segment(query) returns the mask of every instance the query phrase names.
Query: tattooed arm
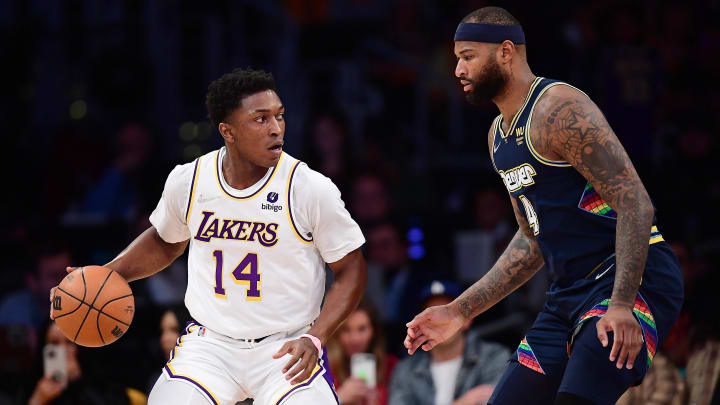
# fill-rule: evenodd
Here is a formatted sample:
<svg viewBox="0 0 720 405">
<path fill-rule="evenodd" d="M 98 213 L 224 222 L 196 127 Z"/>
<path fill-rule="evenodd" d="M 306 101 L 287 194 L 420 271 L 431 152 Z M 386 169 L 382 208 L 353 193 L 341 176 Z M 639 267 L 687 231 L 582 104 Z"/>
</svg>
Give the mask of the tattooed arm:
<svg viewBox="0 0 720 405">
<path fill-rule="evenodd" d="M 605 317 L 598 323 L 598 336 L 604 347 L 608 344 L 607 331 L 614 330 L 614 342 L 610 357 L 612 362 L 620 350 L 617 366 L 621 368 L 627 356 L 627 368 L 632 368 L 633 361 L 642 346 L 642 338 L 639 326 L 632 316 L 632 310 L 644 269 L 648 250 L 650 231 L 654 210 L 649 197 L 630 159 L 599 109 L 587 96 L 568 86 L 561 85 L 550 88 L 538 103 L 530 130 L 532 143 L 540 154 L 549 159 L 567 161 L 594 186 L 598 193 L 617 213 L 616 238 L 616 273 L 611 299 L 611 306 Z"/>
<path fill-rule="evenodd" d="M 449 304 L 428 308 L 407 324 L 408 330 L 405 345 L 409 354 L 413 354 L 419 346 L 426 351 L 450 337 L 469 320 L 485 311 L 529 280 L 542 266 L 544 262 L 539 245 L 518 206 L 516 199 L 510 196 L 514 212 L 519 228 L 503 253 L 487 274 L 469 288 L 459 297 Z M 492 137 L 489 135 L 489 144 L 492 151 Z"/>
</svg>

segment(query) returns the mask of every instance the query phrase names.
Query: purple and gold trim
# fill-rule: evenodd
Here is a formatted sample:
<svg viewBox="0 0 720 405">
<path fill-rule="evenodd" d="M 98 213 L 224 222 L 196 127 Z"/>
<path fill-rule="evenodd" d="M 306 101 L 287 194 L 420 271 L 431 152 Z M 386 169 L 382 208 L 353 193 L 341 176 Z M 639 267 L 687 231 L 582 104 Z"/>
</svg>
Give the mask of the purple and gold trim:
<svg viewBox="0 0 720 405">
<path fill-rule="evenodd" d="M 277 171 L 277 169 L 281 163 L 284 153 L 281 154 L 280 158 L 275 166 L 273 167 L 270 175 L 263 185 L 255 192 L 247 196 L 236 196 L 232 194 L 227 190 L 224 187 L 221 180 L 221 165 L 220 152 L 225 148 L 218 150 L 216 157 L 216 177 L 218 184 L 219 188 L 229 197 L 236 200 L 247 200 L 252 198 L 261 193 L 264 188 L 270 183 Z"/>
<path fill-rule="evenodd" d="M 293 393 L 312 384 L 319 375 L 322 375 L 330 387 L 331 391 L 338 404 L 340 403 L 334 388 L 334 380 L 329 370 L 324 367 L 327 362 L 327 357 L 325 348 L 323 348 L 323 353 L 310 377 L 304 381 L 294 386 L 283 394 L 274 404 L 279 405 Z"/>
<path fill-rule="evenodd" d="M 195 193 L 197 180 L 197 173 L 200 161 L 202 157 L 196 159 L 191 183 L 191 187 L 188 200 L 185 219 L 187 225 L 191 211 Z"/>
<path fill-rule="evenodd" d="M 297 161 L 294 165 L 288 178 L 288 183 L 286 195 L 287 203 L 287 207 L 288 217 L 295 235 L 297 236 L 299 240 L 305 243 L 312 243 L 313 241 L 312 237 L 310 238 L 305 238 L 298 229 L 294 221 L 291 204 L 291 190 L 293 177 L 296 170 L 301 161 Z"/>
<path fill-rule="evenodd" d="M 190 321 L 181 335 L 178 339 L 176 345 L 170 355 L 170 359 L 165 365 L 164 369 L 169 378 L 184 380 L 189 382 L 196 386 L 201 392 L 205 394 L 212 404 L 219 405 L 220 403 L 213 393 L 203 384 L 189 376 L 176 373 L 171 364 L 172 360 L 177 357 L 177 349 L 182 346 L 184 337 L 189 334 L 194 332 L 196 329 L 202 327 L 193 321 Z"/>
</svg>

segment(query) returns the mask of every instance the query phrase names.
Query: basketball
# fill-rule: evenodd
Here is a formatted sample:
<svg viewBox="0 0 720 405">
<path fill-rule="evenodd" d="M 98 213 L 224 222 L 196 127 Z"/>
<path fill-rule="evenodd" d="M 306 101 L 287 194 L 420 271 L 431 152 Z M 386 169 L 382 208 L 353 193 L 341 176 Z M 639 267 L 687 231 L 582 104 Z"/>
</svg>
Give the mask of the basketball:
<svg viewBox="0 0 720 405">
<path fill-rule="evenodd" d="M 80 345 L 90 347 L 97 347 L 109 344 L 121 337 L 128 329 L 132 321 L 134 313 L 134 298 L 130 287 L 124 278 L 117 273 L 106 267 L 100 266 L 86 266 L 69 273 L 58 286 L 55 292 L 52 304 L 55 322 L 67 338 Z"/>
</svg>

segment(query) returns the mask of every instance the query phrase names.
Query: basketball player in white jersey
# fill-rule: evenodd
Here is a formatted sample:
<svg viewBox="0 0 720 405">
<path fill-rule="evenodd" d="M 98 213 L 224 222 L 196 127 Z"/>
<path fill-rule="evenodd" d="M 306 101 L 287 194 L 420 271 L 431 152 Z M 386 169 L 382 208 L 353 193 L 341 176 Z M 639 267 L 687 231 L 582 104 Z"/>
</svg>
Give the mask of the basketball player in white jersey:
<svg viewBox="0 0 720 405">
<path fill-rule="evenodd" d="M 256 404 L 337 404 L 333 383 L 322 346 L 357 305 L 366 284 L 366 265 L 359 248 L 365 242 L 361 231 L 345 209 L 338 190 L 331 181 L 282 151 L 285 127 L 284 110 L 271 75 L 261 71 L 237 69 L 210 84 L 206 101 L 210 119 L 222 136 L 226 145 L 170 172 L 160 202 L 150 218 L 152 225 L 108 265 L 130 281 L 150 276 L 168 266 L 190 246 L 188 262 L 188 285 L 184 301 L 194 320 L 185 329 L 149 397 L 149 404 L 232 405 L 247 398 L 254 398 Z M 325 280 L 324 265 L 327 262 L 336 276 L 321 309 Z"/>
</svg>

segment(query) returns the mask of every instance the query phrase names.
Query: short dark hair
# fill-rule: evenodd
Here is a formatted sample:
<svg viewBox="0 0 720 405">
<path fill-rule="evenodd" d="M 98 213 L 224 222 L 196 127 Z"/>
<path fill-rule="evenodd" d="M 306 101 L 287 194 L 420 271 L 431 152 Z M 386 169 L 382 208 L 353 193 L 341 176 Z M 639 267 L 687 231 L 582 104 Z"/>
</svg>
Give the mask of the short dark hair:
<svg viewBox="0 0 720 405">
<path fill-rule="evenodd" d="M 462 23 L 478 23 L 506 26 L 515 25 L 521 25 L 519 21 L 506 10 L 499 7 L 488 6 L 475 10 L 463 18 Z"/>
<path fill-rule="evenodd" d="M 230 73 L 225 74 L 218 79 L 210 83 L 206 97 L 206 104 L 208 112 L 208 118 L 216 128 L 234 110 L 239 107 L 242 99 L 250 95 L 266 90 L 271 90 L 277 93 L 275 82 L 272 74 L 262 70 L 244 69 L 236 68 Z"/>
</svg>

